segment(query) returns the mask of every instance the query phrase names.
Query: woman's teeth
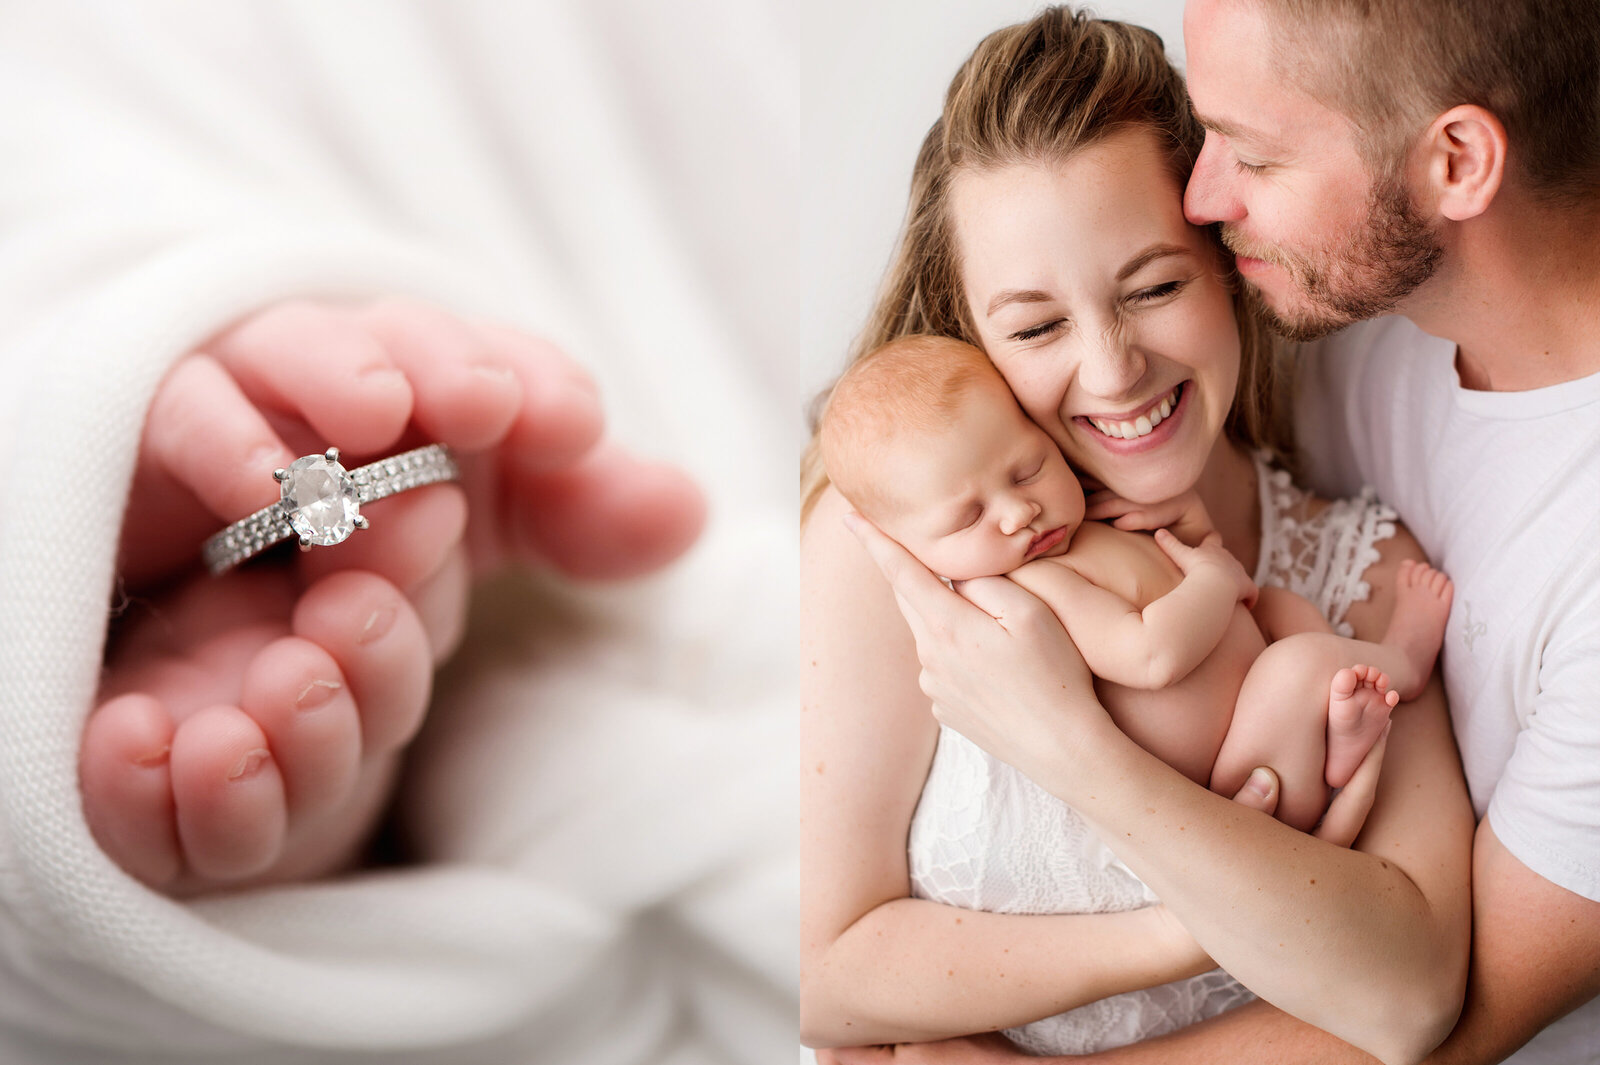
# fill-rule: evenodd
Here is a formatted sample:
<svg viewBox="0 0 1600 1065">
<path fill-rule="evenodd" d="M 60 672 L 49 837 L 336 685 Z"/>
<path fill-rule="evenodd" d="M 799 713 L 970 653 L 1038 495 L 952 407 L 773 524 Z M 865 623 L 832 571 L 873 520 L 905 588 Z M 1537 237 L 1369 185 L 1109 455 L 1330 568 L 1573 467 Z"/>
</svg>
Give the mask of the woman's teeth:
<svg viewBox="0 0 1600 1065">
<path fill-rule="evenodd" d="M 1111 421 L 1092 418 L 1088 419 L 1098 430 L 1108 437 L 1131 440 L 1147 435 L 1166 418 L 1170 415 L 1179 395 L 1176 387 L 1173 392 L 1167 396 L 1154 408 L 1132 421 Z"/>
</svg>

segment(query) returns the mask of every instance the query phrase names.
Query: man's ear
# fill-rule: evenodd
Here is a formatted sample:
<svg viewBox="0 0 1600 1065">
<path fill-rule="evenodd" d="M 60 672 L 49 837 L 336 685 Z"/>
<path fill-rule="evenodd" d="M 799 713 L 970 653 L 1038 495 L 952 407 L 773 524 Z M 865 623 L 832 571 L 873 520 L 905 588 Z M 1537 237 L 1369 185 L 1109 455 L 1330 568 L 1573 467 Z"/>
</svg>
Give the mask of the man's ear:
<svg viewBox="0 0 1600 1065">
<path fill-rule="evenodd" d="M 1425 154 L 1427 182 L 1440 214 L 1453 221 L 1463 221 L 1480 215 L 1487 209 L 1497 193 L 1504 177 L 1508 145 L 1504 127 L 1494 114 L 1477 105 L 1458 105 L 1438 115 L 1429 126 L 1418 147 Z"/>
</svg>

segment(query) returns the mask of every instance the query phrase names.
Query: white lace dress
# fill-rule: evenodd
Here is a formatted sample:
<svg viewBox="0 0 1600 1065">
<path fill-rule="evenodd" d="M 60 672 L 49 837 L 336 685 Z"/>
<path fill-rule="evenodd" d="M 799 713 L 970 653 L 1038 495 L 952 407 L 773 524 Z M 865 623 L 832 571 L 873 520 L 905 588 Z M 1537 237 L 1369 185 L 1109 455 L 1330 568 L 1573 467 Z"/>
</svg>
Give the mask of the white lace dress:
<svg viewBox="0 0 1600 1065">
<path fill-rule="evenodd" d="M 909 831 L 909 863 L 914 896 L 968 909 L 1027 914 L 1115 912 L 1149 905 L 1156 898 L 1105 846 L 1076 811 L 951 730 L 941 729 L 935 756 Z M 1370 589 L 1361 576 L 1378 555 L 1376 544 L 1394 535 L 1395 513 L 1367 491 L 1357 498 L 1335 502 L 1308 519 L 1307 496 L 1259 453 L 1256 458 L 1264 536 L 1255 581 L 1296 591 L 1314 603 L 1342 635 L 1352 634 L 1344 616 L 1351 603 L 1366 599 Z M 1255 997 L 1220 969 L 1185 980 L 1105 999 L 1004 1033 L 1021 1047 L 1035 1054 L 1086 1054 L 1146 1039 L 1219 1014 Z"/>
</svg>

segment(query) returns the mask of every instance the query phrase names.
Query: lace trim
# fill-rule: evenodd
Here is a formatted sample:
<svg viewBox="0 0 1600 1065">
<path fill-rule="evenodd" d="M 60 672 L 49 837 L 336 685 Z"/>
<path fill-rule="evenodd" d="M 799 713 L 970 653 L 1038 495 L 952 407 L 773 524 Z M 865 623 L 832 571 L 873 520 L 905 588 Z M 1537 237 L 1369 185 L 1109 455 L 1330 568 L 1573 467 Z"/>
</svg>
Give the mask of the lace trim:
<svg viewBox="0 0 1600 1065">
<path fill-rule="evenodd" d="M 1311 494 L 1294 485 L 1288 472 L 1272 465 L 1268 451 L 1254 453 L 1263 518 L 1263 536 L 1256 583 L 1285 588 L 1311 600 L 1340 636 L 1354 636 L 1353 628 L 1345 619 L 1351 604 L 1367 600 L 1372 588 L 1362 576 L 1379 558 L 1378 544 L 1395 536 L 1397 513 L 1377 499 L 1371 486 L 1364 487 L 1358 496 L 1331 502 L 1318 514 L 1310 515 Z"/>
</svg>

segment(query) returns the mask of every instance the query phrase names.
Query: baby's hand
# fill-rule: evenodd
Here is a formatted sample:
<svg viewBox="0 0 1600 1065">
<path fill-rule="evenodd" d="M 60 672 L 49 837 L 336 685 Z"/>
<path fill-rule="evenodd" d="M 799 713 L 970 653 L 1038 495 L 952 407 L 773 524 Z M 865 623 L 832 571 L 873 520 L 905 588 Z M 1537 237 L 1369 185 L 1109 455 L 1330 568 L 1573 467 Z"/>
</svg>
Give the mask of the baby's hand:
<svg viewBox="0 0 1600 1065">
<path fill-rule="evenodd" d="M 1253 607 L 1259 594 L 1259 589 L 1236 558 L 1223 547 L 1220 534 L 1211 531 L 1196 547 L 1188 547 L 1167 529 L 1158 529 L 1154 535 L 1156 543 L 1186 576 L 1203 568 L 1213 568 L 1233 583 L 1238 599 L 1247 609 Z"/>
<path fill-rule="evenodd" d="M 1129 501 L 1107 489 L 1096 492 L 1086 498 L 1086 519 L 1101 521 L 1109 520 L 1115 528 L 1127 531 L 1147 531 L 1169 527 L 1184 543 L 1196 545 L 1214 528 L 1207 511 L 1196 492 L 1191 490 L 1171 499 L 1152 504 L 1140 504 Z"/>
<path fill-rule="evenodd" d="M 397 750 L 415 730 L 428 699 L 433 665 L 459 641 L 472 571 L 512 558 L 549 563 L 577 577 L 621 577 L 656 568 L 692 543 L 703 520 L 703 498 L 683 474 L 600 443 L 602 420 L 594 383 L 550 345 L 506 328 L 473 325 L 436 310 L 397 302 L 344 308 L 293 302 L 248 317 L 179 362 L 158 390 L 145 427 L 118 557 L 123 587 L 134 607 L 113 628 L 99 707 L 87 725 L 79 764 L 87 815 L 101 845 L 130 873 L 156 886 L 184 892 L 266 877 L 315 875 L 345 860 L 373 823 Z M 374 504 L 366 530 L 339 546 L 249 562 L 237 573 L 170 584 L 197 567 L 199 543 L 218 528 L 273 502 L 279 491 L 271 470 L 336 445 L 347 467 L 436 440 L 455 449 L 464 482 L 415 489 Z"/>
</svg>

